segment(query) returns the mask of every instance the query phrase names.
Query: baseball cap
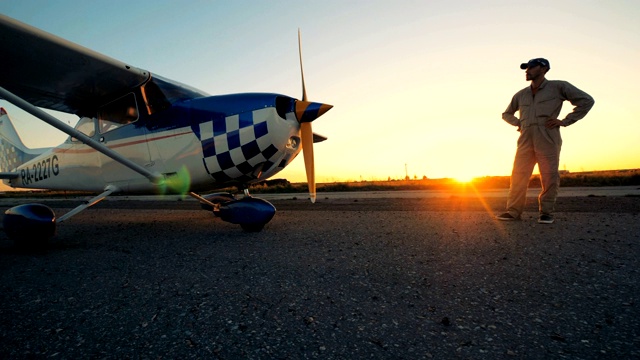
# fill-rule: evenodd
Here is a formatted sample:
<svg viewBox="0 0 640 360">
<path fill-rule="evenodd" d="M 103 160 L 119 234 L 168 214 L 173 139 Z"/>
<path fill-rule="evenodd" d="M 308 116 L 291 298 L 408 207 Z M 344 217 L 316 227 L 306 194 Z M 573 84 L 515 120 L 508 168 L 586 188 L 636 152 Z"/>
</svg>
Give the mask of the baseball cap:
<svg viewBox="0 0 640 360">
<path fill-rule="evenodd" d="M 550 69 L 550 65 L 549 61 L 543 58 L 537 58 L 529 60 L 527 63 L 521 63 L 520 68 L 524 70 L 525 69 L 539 65 Z"/>
</svg>

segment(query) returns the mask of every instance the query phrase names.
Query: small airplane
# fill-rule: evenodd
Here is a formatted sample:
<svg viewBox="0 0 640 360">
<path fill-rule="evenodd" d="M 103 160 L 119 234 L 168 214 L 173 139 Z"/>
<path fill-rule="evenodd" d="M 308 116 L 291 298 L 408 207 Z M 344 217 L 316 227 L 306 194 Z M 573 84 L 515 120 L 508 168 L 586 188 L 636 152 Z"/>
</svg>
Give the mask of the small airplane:
<svg viewBox="0 0 640 360">
<path fill-rule="evenodd" d="M 4 108 L 0 113 L 0 178 L 10 187 L 21 188 L 95 192 L 96 196 L 57 218 L 52 209 L 42 204 L 23 204 L 7 210 L 3 219 L 4 231 L 15 242 L 33 239 L 42 243 L 55 236 L 56 225 L 113 194 L 189 194 L 224 221 L 240 225 L 247 232 L 261 231 L 277 211 L 271 203 L 249 195 L 249 186 L 269 178 L 283 169 L 302 151 L 311 201 L 316 199 L 313 144 L 327 138 L 313 133 L 311 122 L 328 111 L 333 106 L 307 100 L 302 63 L 300 31 L 298 37 L 302 91 L 302 100 L 275 93 L 243 93 L 211 96 L 204 92 L 119 61 L 49 33 L 0 14 L 0 47 L 3 51 L 0 69 L 0 97 L 70 136 L 63 143 L 53 148 L 29 149 L 22 142 Z M 79 119 L 74 128 L 47 113 L 43 108 L 77 115 Z M 197 194 L 235 186 L 239 193 Z"/>
</svg>

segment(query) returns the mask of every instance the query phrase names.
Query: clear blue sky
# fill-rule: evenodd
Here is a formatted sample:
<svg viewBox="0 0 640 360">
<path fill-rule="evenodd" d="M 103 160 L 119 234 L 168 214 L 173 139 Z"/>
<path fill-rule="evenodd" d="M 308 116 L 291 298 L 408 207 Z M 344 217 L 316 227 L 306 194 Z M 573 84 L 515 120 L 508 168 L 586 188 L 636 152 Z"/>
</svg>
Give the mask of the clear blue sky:
<svg viewBox="0 0 640 360">
<path fill-rule="evenodd" d="M 317 181 L 403 178 L 407 167 L 409 176 L 454 177 L 510 174 L 518 133 L 500 117 L 515 92 L 528 85 L 519 64 L 535 57 L 547 57 L 552 65 L 547 78 L 567 80 L 595 97 L 596 105 L 586 118 L 562 131 L 564 142 L 561 159 L 562 167 L 571 171 L 640 168 L 640 111 L 638 106 L 640 75 L 640 2 L 630 1 L 395 1 L 64 1 L 0 1 L 0 12 L 120 60 L 214 94 L 259 91 L 301 96 L 297 43 L 297 28 L 302 30 L 305 77 L 309 98 L 336 106 L 314 123 L 314 130 L 330 139 L 315 146 Z M 63 141 L 66 136 L 0 101 L 20 123 L 16 125 L 25 142 L 32 147 L 53 146 Z M 305 180 L 302 158 L 278 175 L 296 182 Z"/>
</svg>

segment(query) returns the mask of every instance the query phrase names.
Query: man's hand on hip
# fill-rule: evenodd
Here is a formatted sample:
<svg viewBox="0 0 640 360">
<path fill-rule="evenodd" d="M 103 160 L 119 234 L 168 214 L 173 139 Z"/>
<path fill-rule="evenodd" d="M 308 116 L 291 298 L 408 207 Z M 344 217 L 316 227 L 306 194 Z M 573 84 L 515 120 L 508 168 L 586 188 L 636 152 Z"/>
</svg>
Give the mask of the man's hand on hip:
<svg viewBox="0 0 640 360">
<path fill-rule="evenodd" d="M 557 119 L 548 119 L 545 123 L 545 127 L 548 129 L 552 129 L 558 127 L 563 126 L 563 122 L 561 120 Z"/>
</svg>

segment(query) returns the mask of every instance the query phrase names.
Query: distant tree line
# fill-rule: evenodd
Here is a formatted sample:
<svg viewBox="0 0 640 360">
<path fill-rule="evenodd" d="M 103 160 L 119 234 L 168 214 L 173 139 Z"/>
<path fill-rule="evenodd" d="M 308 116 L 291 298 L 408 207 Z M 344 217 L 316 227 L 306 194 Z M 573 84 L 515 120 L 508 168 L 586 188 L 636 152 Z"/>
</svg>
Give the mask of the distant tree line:
<svg viewBox="0 0 640 360">
<path fill-rule="evenodd" d="M 425 177 L 423 179 L 405 180 L 367 181 L 321 183 L 317 184 L 317 191 L 332 192 L 361 191 L 423 190 L 443 190 L 448 188 L 466 186 L 473 186 L 480 189 L 497 189 L 508 188 L 510 183 L 510 176 L 488 176 L 473 179 L 470 183 L 465 184 L 449 178 L 437 179 L 429 179 Z M 633 170 L 603 171 L 580 173 L 561 173 L 561 187 L 568 187 L 628 186 L 640 186 L 640 169 Z M 295 193 L 308 191 L 306 183 L 292 183 L 284 179 L 276 179 L 262 182 L 251 187 L 251 193 Z M 539 176 L 534 174 L 531 178 L 529 186 L 533 188 L 541 186 Z"/>
</svg>

